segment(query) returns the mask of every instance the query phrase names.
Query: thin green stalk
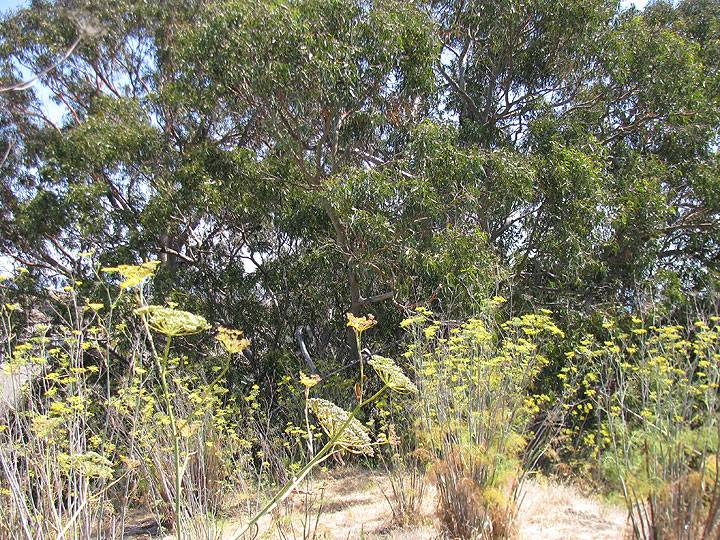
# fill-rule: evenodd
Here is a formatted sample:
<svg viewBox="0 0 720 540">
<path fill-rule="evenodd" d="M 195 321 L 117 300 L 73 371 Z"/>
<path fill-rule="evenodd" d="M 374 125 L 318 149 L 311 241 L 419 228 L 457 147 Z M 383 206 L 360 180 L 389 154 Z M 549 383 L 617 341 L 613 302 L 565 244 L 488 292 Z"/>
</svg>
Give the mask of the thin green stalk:
<svg viewBox="0 0 720 540">
<path fill-rule="evenodd" d="M 314 468 L 325 460 L 333 455 L 332 451 L 337 441 L 342 435 L 361 409 L 364 406 L 376 400 L 389 388 L 385 385 L 371 397 L 365 401 L 361 401 L 354 409 L 347 419 L 340 427 L 337 431 L 309 462 L 300 470 L 296 477 L 285 485 L 253 518 L 240 533 L 232 537 L 232 540 L 238 540 L 247 532 L 266 514 L 271 511 L 286 499 L 289 494 L 295 489 Z"/>
<path fill-rule="evenodd" d="M 358 355 L 360 363 L 360 387 L 359 400 L 358 398 L 359 403 L 362 403 L 362 399 L 364 386 L 364 363 L 363 356 L 361 348 L 361 342 L 360 335 L 356 333 L 356 339 Z"/>
<path fill-rule="evenodd" d="M 176 518 L 175 522 L 177 538 L 181 540 L 182 536 L 181 529 L 181 489 L 182 479 L 180 459 L 180 443 L 175 416 L 166 374 L 167 368 L 167 363 L 170 351 L 171 337 L 167 336 L 165 348 L 162 360 L 156 354 L 154 357 L 160 376 L 166 405 L 170 419 L 173 436 L 174 450 L 175 486 L 175 510 Z"/>
<path fill-rule="evenodd" d="M 309 408 L 308 404 L 310 388 L 306 387 L 305 390 L 305 405 L 304 409 L 305 425 L 308 437 L 308 458 L 311 459 L 314 457 L 314 445 L 312 431 L 310 426 L 309 417 Z"/>
<path fill-rule="evenodd" d="M 162 361 L 158 355 L 148 322 L 147 316 L 143 315 L 142 319 L 152 351 L 155 364 L 160 374 L 164 397 L 171 422 L 174 444 L 175 492 L 175 501 L 176 525 L 177 539 L 181 540 L 181 484 L 182 478 L 180 460 L 180 450 L 179 439 L 174 409 L 170 396 L 170 391 L 166 376 L 167 364 L 170 352 L 171 336 L 167 336 L 164 353 L 163 354 Z M 139 298 L 141 307 L 146 305 L 142 288 L 139 288 Z"/>
</svg>

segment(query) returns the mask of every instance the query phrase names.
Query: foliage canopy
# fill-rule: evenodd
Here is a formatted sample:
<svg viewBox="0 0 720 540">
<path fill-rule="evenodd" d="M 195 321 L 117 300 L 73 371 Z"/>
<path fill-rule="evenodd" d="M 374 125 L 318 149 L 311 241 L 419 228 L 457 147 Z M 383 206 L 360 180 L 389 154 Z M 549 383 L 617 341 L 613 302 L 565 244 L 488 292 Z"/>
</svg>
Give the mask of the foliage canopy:
<svg viewBox="0 0 720 540">
<path fill-rule="evenodd" d="M 84 281 L 93 268 L 158 258 L 163 262 L 155 284 L 157 296 L 174 298 L 209 319 L 244 329 L 264 361 L 255 365 L 258 377 L 293 355 L 298 327 L 312 337 L 313 354 L 328 363 L 349 346 L 338 337 L 343 313 L 377 312 L 389 333 L 408 308 L 426 305 L 457 319 L 472 314 L 485 295 L 501 289 L 513 307 L 546 306 L 568 317 L 614 302 L 637 307 L 649 294 L 671 304 L 685 291 L 706 302 L 716 288 L 719 258 L 720 174 L 720 4 L 714 0 L 651 3 L 645 10 L 621 9 L 615 1 L 349 0 L 171 0 L 159 4 L 135 1 L 33 0 L 30 7 L 6 14 L 0 23 L 0 237 L 0 255 L 30 269 L 38 294 L 69 281 Z M 34 73 L 45 73 L 35 84 L 20 85 Z"/>
</svg>

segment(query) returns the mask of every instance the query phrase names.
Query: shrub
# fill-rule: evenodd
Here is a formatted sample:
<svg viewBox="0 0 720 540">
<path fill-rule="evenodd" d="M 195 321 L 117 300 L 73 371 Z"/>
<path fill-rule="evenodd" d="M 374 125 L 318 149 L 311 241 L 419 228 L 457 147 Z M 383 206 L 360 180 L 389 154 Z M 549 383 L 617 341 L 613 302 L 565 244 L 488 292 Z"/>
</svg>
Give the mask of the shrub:
<svg viewBox="0 0 720 540">
<path fill-rule="evenodd" d="M 418 381 L 420 419 L 416 427 L 421 444 L 436 457 L 431 473 L 438 490 L 438 515 L 448 535 L 454 538 L 509 538 L 515 535 L 515 523 L 523 479 L 541 455 L 551 418 L 540 424 L 536 422 L 541 409 L 551 402 L 550 396 L 533 394 L 533 384 L 549 360 L 543 354 L 545 342 L 562 333 L 546 313 L 513 318 L 501 324 L 495 322 L 496 311 L 504 299 L 497 298 L 487 304 L 487 310 L 479 316 L 460 324 L 434 321 L 430 312 L 422 310 L 402 323 L 412 334 L 412 342 L 405 356 L 413 362 Z"/>
<path fill-rule="evenodd" d="M 22 399 L 16 399 L 0 419 L 0 497 L 6 504 L 0 505 L 1 532 L 30 539 L 56 538 L 64 536 L 88 538 L 123 538 L 128 506 L 145 492 L 152 500 L 160 522 L 174 528 L 178 538 L 216 538 L 221 532 L 221 511 L 229 504 L 228 497 L 239 489 L 250 490 L 249 477 L 248 441 L 240 436 L 244 411 L 228 398 L 223 382 L 233 354 L 242 354 L 237 347 L 219 355 L 204 349 L 205 365 L 187 365 L 181 339 L 207 330 L 209 326 L 203 318 L 168 306 L 149 306 L 145 301 L 145 288 L 157 265 L 147 263 L 137 266 L 124 265 L 107 270 L 121 275 L 119 295 L 100 282 L 97 289 L 106 292 L 104 301 L 82 300 L 73 287 L 66 287 L 55 309 L 61 315 L 50 324 L 36 325 L 19 333 L 14 326 L 21 307 L 0 302 L 0 319 L 3 323 L 4 369 L 9 373 L 31 373 L 22 387 Z"/>
<path fill-rule="evenodd" d="M 639 539 L 715 539 L 720 533 L 720 485 L 717 466 L 720 429 L 720 398 L 718 394 L 720 379 L 720 319 L 714 317 L 710 321 L 698 320 L 691 328 L 675 325 L 645 325 L 638 317 L 628 321 L 608 320 L 605 324 L 609 338 L 602 341 L 587 339 L 576 351 L 577 364 L 589 371 L 597 382 L 596 388 L 586 391 L 604 414 L 598 441 L 605 471 L 618 482 L 626 504 L 634 536 Z"/>
</svg>

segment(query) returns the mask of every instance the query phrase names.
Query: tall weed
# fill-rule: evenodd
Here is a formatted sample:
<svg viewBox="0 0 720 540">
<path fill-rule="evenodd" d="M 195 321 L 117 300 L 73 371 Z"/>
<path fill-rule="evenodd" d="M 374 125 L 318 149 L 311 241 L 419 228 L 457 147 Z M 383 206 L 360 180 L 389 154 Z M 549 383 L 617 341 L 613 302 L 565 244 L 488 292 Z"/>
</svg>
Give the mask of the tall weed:
<svg viewBox="0 0 720 540">
<path fill-rule="evenodd" d="M 640 319 L 606 321 L 607 339 L 602 341 L 588 339 L 575 351 L 578 366 L 586 370 L 597 385 L 586 390 L 602 413 L 603 421 L 598 432 L 601 461 L 607 476 L 618 483 L 626 503 L 634 537 L 642 540 L 677 539 L 716 539 L 720 533 L 720 483 L 718 473 L 718 441 L 720 437 L 720 329 L 717 316 L 708 320 L 700 319 L 691 327 L 646 324 Z"/>
<path fill-rule="evenodd" d="M 415 428 L 421 445 L 436 458 L 431 472 L 438 491 L 438 516 L 448 536 L 455 538 L 478 538 L 489 539 L 510 538 L 516 535 L 516 517 L 521 500 L 522 484 L 527 473 L 536 463 L 543 450 L 549 426 L 557 421 L 550 416 L 538 424 L 539 413 L 553 400 L 548 395 L 532 393 L 540 372 L 549 364 L 544 352 L 547 342 L 564 335 L 547 314 L 527 315 L 496 323 L 496 314 L 504 299 L 497 298 L 488 303 L 485 313 L 463 323 L 446 323 L 435 320 L 429 311 L 422 310 L 402 323 L 412 335 L 412 342 L 405 356 L 413 362 L 419 389 L 419 420 Z"/>
<path fill-rule="evenodd" d="M 30 539 L 59 538 L 123 538 L 129 506 L 147 500 L 163 526 L 175 530 L 177 538 L 219 538 L 223 525 L 223 511 L 247 498 L 246 493 L 252 491 L 246 419 L 246 410 L 229 398 L 223 380 L 233 356 L 243 352 L 237 345 L 248 346 L 236 333 L 235 348 L 223 342 L 223 353 L 205 349 L 203 365 L 191 365 L 183 350 L 186 337 L 206 331 L 209 326 L 202 318 L 173 308 L 147 305 L 144 292 L 156 263 L 105 269 L 122 277 L 118 294 L 97 276 L 101 299 L 82 299 L 74 287 L 67 287 L 52 306 L 46 323 L 18 330 L 24 308 L 16 303 L 0 302 L 3 337 L 2 363 L 6 378 L 27 374 L 0 420 L 0 534 Z M 13 282 L 0 285 L 0 295 L 11 293 Z"/>
</svg>

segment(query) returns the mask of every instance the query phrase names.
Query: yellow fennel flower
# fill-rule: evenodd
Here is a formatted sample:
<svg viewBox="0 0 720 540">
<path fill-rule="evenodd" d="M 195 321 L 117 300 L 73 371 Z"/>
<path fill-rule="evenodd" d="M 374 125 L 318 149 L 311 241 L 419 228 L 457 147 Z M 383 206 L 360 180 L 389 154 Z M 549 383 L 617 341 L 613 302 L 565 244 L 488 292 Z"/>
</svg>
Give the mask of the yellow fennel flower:
<svg viewBox="0 0 720 540">
<path fill-rule="evenodd" d="M 58 463 L 62 471 L 74 471 L 87 478 L 92 478 L 111 479 L 114 473 L 113 468 L 113 463 L 106 457 L 94 451 L 89 451 L 82 454 L 71 455 L 64 453 L 58 454 Z"/>
<path fill-rule="evenodd" d="M 370 314 L 367 316 L 358 317 L 353 314 L 348 312 L 346 315 L 348 321 L 347 326 L 352 328 L 355 332 L 355 333 L 359 335 L 363 332 L 371 328 L 377 324 L 377 322 L 372 314 Z"/>
<path fill-rule="evenodd" d="M 247 338 L 242 338 L 243 334 L 242 330 L 230 329 L 222 326 L 218 328 L 218 332 L 216 336 L 216 340 L 221 343 L 221 344 L 229 354 L 241 353 L 250 346 L 250 342 Z"/>
<path fill-rule="evenodd" d="M 334 404 L 326 400 L 317 398 L 312 398 L 307 401 L 310 408 L 318 419 L 322 428 L 330 438 L 339 435 L 334 444 L 339 448 L 357 454 L 366 454 L 372 456 L 374 453 L 368 432 L 359 420 L 353 418 L 341 434 L 338 430 L 350 419 L 350 414 Z"/>
<path fill-rule="evenodd" d="M 393 390 L 399 393 L 417 393 L 418 390 L 415 384 L 405 375 L 400 367 L 398 367 L 392 359 L 377 355 L 373 355 L 368 362 L 373 368 L 384 383 Z"/>
<path fill-rule="evenodd" d="M 174 337 L 192 335 L 206 330 L 211 327 L 202 316 L 196 315 L 186 311 L 177 310 L 172 308 L 154 305 L 137 308 L 135 311 L 136 315 L 147 317 L 148 325 L 154 330 L 167 336 Z"/>
<path fill-rule="evenodd" d="M 300 371 L 299 374 L 299 380 L 302 385 L 309 389 L 313 387 L 318 384 L 321 380 L 320 376 L 316 374 L 310 375 L 312 376 L 307 376 L 304 372 Z"/>
<path fill-rule="evenodd" d="M 145 262 L 139 265 L 121 265 L 114 267 L 110 267 L 102 268 L 102 272 L 109 273 L 119 273 L 124 279 L 120 284 L 121 289 L 131 288 L 142 284 L 148 278 L 154 275 L 161 261 L 154 260 Z"/>
</svg>

